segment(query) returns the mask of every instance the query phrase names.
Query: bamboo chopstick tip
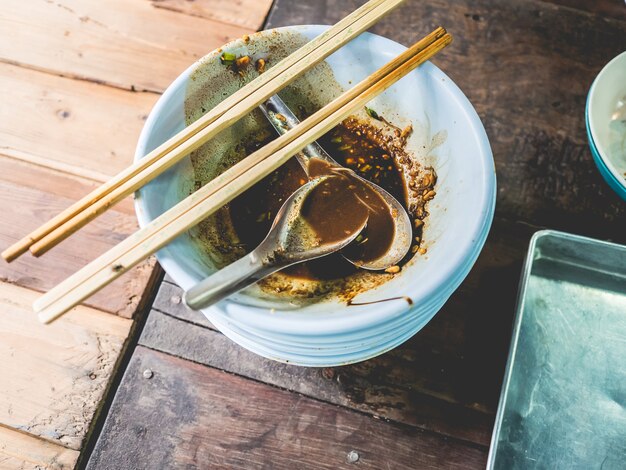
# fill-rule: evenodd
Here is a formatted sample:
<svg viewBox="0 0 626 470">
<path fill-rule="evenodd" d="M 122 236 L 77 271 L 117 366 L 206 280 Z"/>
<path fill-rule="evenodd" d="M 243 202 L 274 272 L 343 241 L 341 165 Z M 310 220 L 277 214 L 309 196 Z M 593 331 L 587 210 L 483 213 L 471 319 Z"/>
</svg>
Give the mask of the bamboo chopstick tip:
<svg viewBox="0 0 626 470">
<path fill-rule="evenodd" d="M 19 256 L 11 251 L 7 250 L 4 250 L 0 255 L 7 263 L 10 263 L 11 262 Z"/>
<path fill-rule="evenodd" d="M 33 309 L 35 313 L 37 313 L 38 320 L 42 323 L 46 325 L 50 324 L 66 313 L 72 310 L 71 308 L 66 310 L 60 310 L 54 307 L 46 306 L 42 308 L 39 301 L 46 296 L 45 295 L 37 299 L 33 304 Z"/>
<path fill-rule="evenodd" d="M 8 264 L 13 261 L 26 252 L 27 252 L 30 245 L 32 243 L 32 239 L 27 239 L 16 243 L 13 245 L 5 249 L 0 255 Z"/>
<path fill-rule="evenodd" d="M 46 296 L 46 294 L 42 295 L 33 302 L 32 307 L 34 312 L 36 313 L 40 313 L 45 307 L 44 300 Z"/>
<path fill-rule="evenodd" d="M 38 312 L 37 317 L 40 323 L 45 324 L 49 324 L 49 322 L 45 316 L 41 313 L 39 313 Z"/>
<path fill-rule="evenodd" d="M 44 242 L 42 245 L 41 241 L 37 242 L 30 246 L 28 250 L 29 250 L 31 255 L 37 258 L 46 253 L 51 246 L 49 246 Z M 46 239 L 45 237 L 42 241 Z"/>
<path fill-rule="evenodd" d="M 42 323 L 46 325 L 48 325 L 58 318 L 61 314 L 52 314 L 45 312 L 41 312 L 36 316 L 38 316 L 38 320 Z"/>
</svg>

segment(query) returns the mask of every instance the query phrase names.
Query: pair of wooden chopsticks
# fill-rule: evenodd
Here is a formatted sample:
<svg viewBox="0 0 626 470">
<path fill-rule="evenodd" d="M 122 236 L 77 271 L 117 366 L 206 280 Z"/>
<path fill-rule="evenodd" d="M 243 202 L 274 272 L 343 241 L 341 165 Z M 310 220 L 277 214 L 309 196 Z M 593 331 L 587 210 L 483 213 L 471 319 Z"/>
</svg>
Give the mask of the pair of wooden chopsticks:
<svg viewBox="0 0 626 470">
<path fill-rule="evenodd" d="M 33 255 L 40 256 L 112 206 L 119 202 L 199 147 L 218 133 L 238 120 L 320 61 L 367 29 L 405 0 L 371 0 L 289 56 L 222 102 L 198 120 L 148 154 L 143 158 L 4 251 L 1 257 L 10 262 L 29 250 Z"/>
<path fill-rule="evenodd" d="M 40 319 L 47 323 L 55 319 L 153 253 L 267 175 L 308 144 L 322 135 L 396 81 L 449 43 L 451 39 L 441 27 L 422 40 L 378 71 L 283 136 L 256 152 L 215 179 L 186 199 L 42 296 L 34 305 Z M 231 96 L 194 123 L 147 155 L 142 159 L 3 252 L 2 256 L 9 262 L 29 250 L 37 256 L 48 250 L 110 207 L 141 187 L 221 131 L 235 122 L 310 68 L 365 30 L 400 4 L 404 0 L 372 0 L 367 3 Z M 237 186 L 232 185 L 236 178 Z"/>
<path fill-rule="evenodd" d="M 438 28 L 377 71 L 279 138 L 255 152 L 214 179 L 171 209 L 54 288 L 37 300 L 34 305 L 41 321 L 49 323 L 79 303 L 164 246 L 276 169 L 304 147 L 324 134 L 419 65 L 431 57 L 451 42 L 452 38 L 443 28 Z"/>
</svg>

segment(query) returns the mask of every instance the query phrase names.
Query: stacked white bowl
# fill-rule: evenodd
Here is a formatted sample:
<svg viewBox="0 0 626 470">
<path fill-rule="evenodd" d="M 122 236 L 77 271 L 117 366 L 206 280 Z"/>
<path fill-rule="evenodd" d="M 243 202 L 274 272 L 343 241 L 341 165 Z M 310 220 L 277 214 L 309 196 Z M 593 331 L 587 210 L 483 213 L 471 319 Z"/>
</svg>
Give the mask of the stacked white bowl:
<svg viewBox="0 0 626 470">
<path fill-rule="evenodd" d="M 444 73 L 431 63 L 426 63 L 377 98 L 373 106 L 379 111 L 399 116 L 414 126 L 414 139 L 430 149 L 423 163 L 433 165 L 438 175 L 437 196 L 429 205 L 423 236 L 428 253 L 415 256 L 394 279 L 355 297 L 353 307 L 339 302 L 322 302 L 297 309 L 283 309 L 279 303 L 273 308 L 255 302 L 249 296 L 225 300 L 201 312 L 229 338 L 253 352 L 275 360 L 309 366 L 331 366 L 357 362 L 376 356 L 401 344 L 426 325 L 465 278 L 483 247 L 492 221 L 495 203 L 495 167 L 486 133 L 474 109 L 460 90 Z M 368 75 L 403 51 L 404 47 L 383 37 L 365 33 L 326 59 L 338 81 L 345 89 Z M 185 120 L 184 104 L 186 84 L 193 69 L 193 65 L 167 89 L 149 116 L 140 138 L 136 154 L 138 159 L 183 128 Z M 140 225 L 145 225 L 180 200 L 180 181 L 190 177 L 192 170 L 188 161 L 183 161 L 142 189 L 137 196 L 136 209 Z M 158 260 L 171 277 L 186 291 L 212 272 L 199 260 L 197 244 L 192 243 L 187 235 L 183 235 L 158 253 Z M 287 31 L 295 31 L 310 38 L 317 37 L 327 26 L 293 26 L 276 30 L 280 35 Z M 219 60 L 217 53 L 204 60 Z M 223 49 L 239 46 L 236 41 Z"/>
</svg>

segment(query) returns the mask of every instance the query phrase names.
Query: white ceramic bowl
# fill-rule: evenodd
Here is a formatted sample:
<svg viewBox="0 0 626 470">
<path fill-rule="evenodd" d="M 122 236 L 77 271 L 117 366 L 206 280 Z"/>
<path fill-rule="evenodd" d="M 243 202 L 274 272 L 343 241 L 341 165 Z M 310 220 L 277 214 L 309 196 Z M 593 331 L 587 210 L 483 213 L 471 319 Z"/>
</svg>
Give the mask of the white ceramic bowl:
<svg viewBox="0 0 626 470">
<path fill-rule="evenodd" d="M 614 117 L 618 112 L 622 116 L 620 120 L 626 121 L 626 51 L 611 60 L 604 68 L 603 68 L 594 81 L 589 91 L 586 107 L 586 123 L 590 146 L 595 162 L 603 177 L 616 193 L 626 201 L 626 124 L 617 121 L 612 122 Z"/>
<path fill-rule="evenodd" d="M 400 299 L 374 304 L 348 307 L 338 301 L 318 303 L 295 310 L 273 309 L 239 303 L 230 299 L 203 310 L 204 314 L 230 338 L 252 351 L 277 360 L 312 366 L 337 365 L 366 359 L 397 346 L 423 327 L 441 307 L 466 276 L 478 256 L 486 238 L 493 216 L 495 201 L 495 168 L 487 136 L 475 110 L 457 86 L 440 70 L 431 63 L 425 63 L 376 99 L 371 106 L 400 123 L 413 123 L 415 129 L 412 140 L 414 148 L 430 147 L 433 139 L 442 141 L 441 145 L 423 156 L 423 163 L 432 165 L 438 174 L 437 197 L 429 203 L 424 235 L 428 250 L 426 255 L 415 257 L 397 277 L 379 287 L 359 295 L 354 301 L 362 302 L 406 296 L 413 300 L 413 306 Z M 405 49 L 394 41 L 366 32 L 327 59 L 337 81 L 346 89 L 376 70 Z M 149 115 L 139 140 L 135 158 L 138 159 L 183 128 L 185 87 L 195 63 L 168 88 Z M 137 196 L 136 209 L 140 225 L 144 226 L 180 199 L 179 180 L 188 176 L 191 169 L 188 161 L 183 161 L 142 189 Z M 158 253 L 159 263 L 185 291 L 211 273 L 198 259 L 195 246 L 185 234 Z M 293 26 L 277 29 L 278 33 L 294 31 L 313 39 L 328 26 Z M 243 46 L 239 40 L 224 46 L 225 50 Z M 201 60 L 219 60 L 219 54 L 215 52 Z"/>
</svg>

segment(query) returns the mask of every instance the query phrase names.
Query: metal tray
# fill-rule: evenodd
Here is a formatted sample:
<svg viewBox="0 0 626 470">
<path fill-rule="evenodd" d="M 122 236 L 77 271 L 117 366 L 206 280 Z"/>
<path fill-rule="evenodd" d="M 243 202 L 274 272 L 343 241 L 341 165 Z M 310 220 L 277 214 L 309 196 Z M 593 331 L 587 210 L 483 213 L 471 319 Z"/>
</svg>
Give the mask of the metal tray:
<svg viewBox="0 0 626 470">
<path fill-rule="evenodd" d="M 488 463 L 488 469 L 626 469 L 626 246 L 618 245 L 553 231 L 542 231 L 535 234 L 531 242 L 521 282 L 518 307 L 505 377 L 493 434 Z"/>
</svg>

